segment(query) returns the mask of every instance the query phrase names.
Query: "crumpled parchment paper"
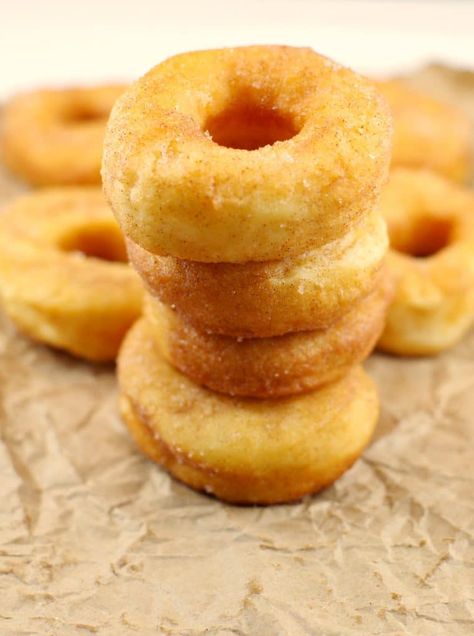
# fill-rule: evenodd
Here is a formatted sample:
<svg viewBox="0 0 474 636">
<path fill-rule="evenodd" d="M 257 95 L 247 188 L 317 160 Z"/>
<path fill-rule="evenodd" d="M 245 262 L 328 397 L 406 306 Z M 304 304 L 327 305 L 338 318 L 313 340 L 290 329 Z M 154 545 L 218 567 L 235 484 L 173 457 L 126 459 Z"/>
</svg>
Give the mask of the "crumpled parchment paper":
<svg viewBox="0 0 474 636">
<path fill-rule="evenodd" d="M 379 386 L 383 413 L 373 443 L 356 465 L 328 490 L 299 504 L 262 508 L 236 508 L 195 493 L 171 479 L 161 469 L 144 459 L 136 450 L 117 414 L 114 368 L 84 364 L 35 344 L 18 334 L 6 319 L 0 322 L 0 634 L 20 636 L 224 635 L 276 636 L 472 635 L 474 628 L 474 332 L 451 352 L 432 359 L 404 360 L 375 354 L 366 365 Z M 474 113 L 474 77 L 466 73 L 432 66 L 412 80 L 431 91 L 456 100 Z M 2 175 L 0 183 L 2 201 L 13 195 L 20 186 Z"/>
</svg>

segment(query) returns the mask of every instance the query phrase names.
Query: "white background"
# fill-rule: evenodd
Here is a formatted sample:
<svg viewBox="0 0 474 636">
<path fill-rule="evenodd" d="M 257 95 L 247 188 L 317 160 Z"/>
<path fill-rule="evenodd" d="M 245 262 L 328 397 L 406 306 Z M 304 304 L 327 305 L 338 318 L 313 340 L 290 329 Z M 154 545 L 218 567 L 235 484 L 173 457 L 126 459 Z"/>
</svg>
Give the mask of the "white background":
<svg viewBox="0 0 474 636">
<path fill-rule="evenodd" d="M 470 0 L 429 1 L 425 0 L 320 1 L 316 0 L 104 0 L 0 0 L 0 99 L 18 90 L 43 85 L 62 85 L 133 79 L 169 54 L 190 49 L 253 43 L 281 43 L 310 46 L 362 72 L 379 74 L 408 70 L 428 61 L 437 60 L 474 69 L 474 2 Z"/>
</svg>

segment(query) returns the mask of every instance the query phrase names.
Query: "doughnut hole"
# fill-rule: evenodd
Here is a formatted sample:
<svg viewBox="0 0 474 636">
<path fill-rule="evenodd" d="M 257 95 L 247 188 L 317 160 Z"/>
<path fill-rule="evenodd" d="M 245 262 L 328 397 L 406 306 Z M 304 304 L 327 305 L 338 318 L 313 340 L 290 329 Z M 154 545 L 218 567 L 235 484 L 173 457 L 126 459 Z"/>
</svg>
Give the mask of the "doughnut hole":
<svg viewBox="0 0 474 636">
<path fill-rule="evenodd" d="M 415 218 L 409 229 L 405 228 L 403 232 L 397 232 L 393 229 L 389 228 L 389 235 L 392 248 L 400 252 L 407 254 L 416 258 L 426 258 L 434 255 L 450 244 L 451 240 L 453 225 L 452 220 L 447 218 L 425 217 Z"/>
<path fill-rule="evenodd" d="M 106 123 L 110 113 L 110 108 L 104 108 L 101 104 L 78 103 L 66 109 L 63 115 L 63 122 L 71 126 L 88 124 L 91 123 Z"/>
<path fill-rule="evenodd" d="M 72 233 L 61 241 L 60 247 L 61 251 L 78 253 L 90 258 L 94 258 L 106 261 L 126 263 L 128 260 L 124 240 L 119 230 L 113 230 L 109 227 L 86 227 L 77 229 Z"/>
<path fill-rule="evenodd" d="M 260 103 L 242 94 L 221 111 L 208 117 L 203 128 L 212 138 L 216 144 L 229 148 L 247 150 L 255 150 L 264 146 L 271 145 L 278 141 L 284 141 L 292 138 L 299 132 L 292 119 L 287 113 L 283 113 L 274 106 Z"/>
</svg>

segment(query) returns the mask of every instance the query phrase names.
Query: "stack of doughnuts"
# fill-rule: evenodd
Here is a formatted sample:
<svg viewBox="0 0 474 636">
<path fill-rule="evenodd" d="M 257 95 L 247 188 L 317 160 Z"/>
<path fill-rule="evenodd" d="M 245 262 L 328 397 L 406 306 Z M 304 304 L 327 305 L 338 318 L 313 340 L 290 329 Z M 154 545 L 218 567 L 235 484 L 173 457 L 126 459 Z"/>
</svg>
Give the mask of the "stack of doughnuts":
<svg viewBox="0 0 474 636">
<path fill-rule="evenodd" d="M 129 258 L 149 290 L 144 317 L 130 330 L 119 355 L 118 366 L 122 416 L 141 449 L 181 481 L 230 502 L 266 504 L 294 500 L 329 485 L 353 463 L 369 441 L 377 421 L 378 401 L 374 386 L 360 365 L 381 334 L 391 291 L 383 265 L 387 244 L 386 226 L 377 207 L 390 162 L 390 116 L 383 100 L 368 81 L 308 49 L 258 46 L 183 54 L 163 62 L 134 84 L 114 106 L 106 134 L 102 177 L 107 197 L 126 236 Z"/>
</svg>

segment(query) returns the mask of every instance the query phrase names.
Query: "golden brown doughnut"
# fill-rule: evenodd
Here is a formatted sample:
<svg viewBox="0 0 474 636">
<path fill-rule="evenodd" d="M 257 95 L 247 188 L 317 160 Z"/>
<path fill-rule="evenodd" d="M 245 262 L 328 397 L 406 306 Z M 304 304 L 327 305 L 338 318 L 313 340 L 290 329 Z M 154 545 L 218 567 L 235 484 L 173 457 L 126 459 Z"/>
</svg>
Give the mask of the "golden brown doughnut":
<svg viewBox="0 0 474 636">
<path fill-rule="evenodd" d="M 309 391 L 341 377 L 370 354 L 384 327 L 386 310 L 392 295 L 391 279 L 386 276 L 375 290 L 357 304 L 336 323 L 326 330 L 299 332 L 271 338 L 259 338 L 239 339 L 223 336 L 206 334 L 197 330 L 166 306 L 148 296 L 145 312 L 160 352 L 166 360 L 197 383 L 225 394 L 259 398 L 280 397 Z"/>
<path fill-rule="evenodd" d="M 399 168 L 393 172 L 381 200 L 381 208 L 387 221 L 392 248 L 389 253 L 387 263 L 396 283 L 395 297 L 388 313 L 386 327 L 378 345 L 381 350 L 403 355 L 424 355 L 437 353 L 451 346 L 461 339 L 474 320 L 474 193 L 458 186 L 434 173 Z"/>
<path fill-rule="evenodd" d="M 313 251 L 283 260 L 263 263 L 221 264 L 208 264 L 156 256 L 142 249 L 131 241 L 127 241 L 129 257 L 150 291 L 165 303 L 176 308 L 178 314 L 201 331 L 238 337 L 242 336 L 267 337 L 281 335 L 289 332 L 325 328 L 334 323 L 356 303 L 375 287 L 388 243 L 385 223 L 379 212 L 373 212 L 341 238 Z"/>
<path fill-rule="evenodd" d="M 240 262 L 279 259 L 313 249 L 339 237 L 374 207 L 386 178 L 390 158 L 391 124 L 387 106 L 371 82 L 308 49 L 279 46 L 253 46 L 180 54 L 158 65 L 132 86 L 116 104 L 110 118 L 104 146 L 103 176 L 105 191 L 126 236 L 151 253 L 205 262 Z"/>
<path fill-rule="evenodd" d="M 44 190 L 23 196 L 12 202 L 0 216 L 0 295 L 6 312 L 21 331 L 35 339 L 87 359 L 101 361 L 115 359 L 118 348 L 125 333 L 141 312 L 143 291 L 139 279 L 126 262 L 126 253 L 121 232 L 99 188 L 83 187 L 64 187 Z"/>
<path fill-rule="evenodd" d="M 430 169 L 456 181 L 465 181 L 469 174 L 470 136 L 470 126 L 468 117 L 457 107 L 435 99 L 414 89 L 405 82 L 398 80 L 390 80 L 377 83 L 377 87 L 387 100 L 392 110 L 394 131 L 392 165 Z"/>
<path fill-rule="evenodd" d="M 307 494 L 315 492 L 330 484 L 356 460 L 371 438 L 378 416 L 377 394 L 372 382 L 360 367 L 354 367 L 344 378 L 317 391 L 294 397 L 266 400 L 257 400 L 224 396 L 198 386 L 171 366 L 158 354 L 146 320 L 140 320 L 127 335 L 118 358 L 118 368 L 122 415 L 141 450 L 165 467 L 173 476 L 194 488 L 234 503 L 268 504 L 296 500 Z"/>
<path fill-rule="evenodd" d="M 38 185 L 99 184 L 103 141 L 106 122 L 114 102 L 125 89 L 124 84 L 86 88 L 75 88 L 52 90 L 41 90 L 19 95 L 11 100 L 5 107 L 2 119 L 1 151 L 4 161 L 11 171 L 29 183 Z"/>
</svg>

